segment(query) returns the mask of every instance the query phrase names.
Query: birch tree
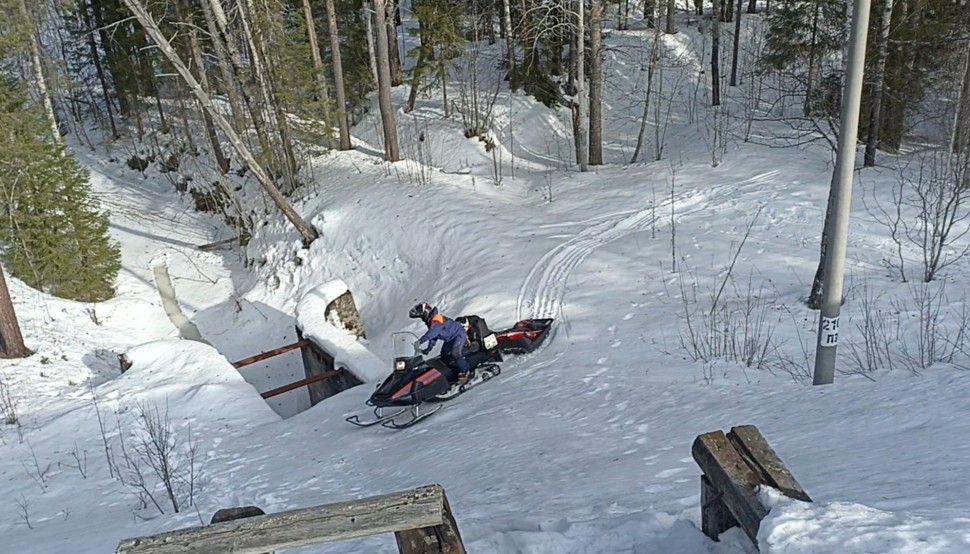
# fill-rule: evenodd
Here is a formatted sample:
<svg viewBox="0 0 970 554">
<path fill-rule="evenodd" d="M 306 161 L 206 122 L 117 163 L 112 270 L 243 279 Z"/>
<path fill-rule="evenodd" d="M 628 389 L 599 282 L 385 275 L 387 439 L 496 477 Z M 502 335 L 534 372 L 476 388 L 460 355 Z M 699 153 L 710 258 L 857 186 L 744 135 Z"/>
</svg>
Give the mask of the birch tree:
<svg viewBox="0 0 970 554">
<path fill-rule="evenodd" d="M 576 143 L 577 161 L 581 172 L 588 171 L 588 135 L 589 121 L 587 112 L 588 108 L 585 73 L 585 27 L 584 0 L 576 0 L 576 30 L 574 46 L 576 50 L 576 98 L 574 112 L 574 138 Z"/>
<path fill-rule="evenodd" d="M 205 109 L 227 137 L 239 156 L 243 159 L 258 181 L 279 209 L 300 234 L 307 246 L 318 237 L 317 232 L 305 222 L 286 200 L 267 173 L 257 161 L 249 149 L 216 107 L 189 70 L 166 38 L 159 29 L 157 24 L 139 0 L 121 0 L 138 20 L 159 49 L 172 65 Z"/>
<path fill-rule="evenodd" d="M 52 142 L 61 146 L 62 141 L 47 80 L 44 73 L 38 32 L 39 24 L 35 15 L 27 6 L 26 0 L 20 0 L 19 5 L 22 17 L 29 31 L 31 67 L 32 72 L 50 129 Z"/>
</svg>

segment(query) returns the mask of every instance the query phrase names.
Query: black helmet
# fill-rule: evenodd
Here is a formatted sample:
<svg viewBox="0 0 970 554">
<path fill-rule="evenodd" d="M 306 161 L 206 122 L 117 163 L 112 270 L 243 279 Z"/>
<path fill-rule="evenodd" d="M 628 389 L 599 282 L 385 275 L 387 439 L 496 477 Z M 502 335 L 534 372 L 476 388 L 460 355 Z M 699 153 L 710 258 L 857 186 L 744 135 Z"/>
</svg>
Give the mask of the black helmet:
<svg viewBox="0 0 970 554">
<path fill-rule="evenodd" d="M 420 318 L 426 325 L 436 311 L 434 307 L 427 303 L 419 303 L 412 307 L 409 313 L 409 318 Z"/>
</svg>

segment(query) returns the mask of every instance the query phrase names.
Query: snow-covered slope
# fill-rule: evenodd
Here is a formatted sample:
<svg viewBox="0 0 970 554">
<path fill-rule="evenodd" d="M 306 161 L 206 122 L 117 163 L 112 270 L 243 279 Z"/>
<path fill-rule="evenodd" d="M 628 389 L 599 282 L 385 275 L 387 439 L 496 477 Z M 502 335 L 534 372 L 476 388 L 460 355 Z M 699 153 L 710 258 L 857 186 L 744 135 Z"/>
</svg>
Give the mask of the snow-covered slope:
<svg viewBox="0 0 970 554">
<path fill-rule="evenodd" d="M 111 552 L 121 539 L 205 523 L 216 509 L 253 504 L 274 512 L 436 483 L 444 485 L 468 550 L 477 553 L 752 553 L 756 549 L 737 528 L 710 542 L 700 531 L 699 471 L 689 451 L 696 434 L 743 424 L 756 424 L 816 502 L 810 505 L 762 493 L 771 510 L 762 527 L 761 553 L 970 552 L 970 481 L 966 475 L 970 374 L 945 363 L 920 372 L 883 368 L 866 375 L 840 373 L 834 386 L 811 387 L 803 378 L 810 369 L 817 315 L 802 304 L 815 268 L 832 155 L 823 145 L 783 149 L 730 140 L 713 168 L 708 113 L 674 102 L 662 161 L 626 166 L 642 107 L 638 49 L 642 32 L 612 33 L 608 56 L 607 165 L 582 174 L 571 171 L 567 112 L 548 110 L 520 94 L 499 95 L 495 135 L 501 158 L 460 134 L 459 121 L 442 119 L 437 99 L 424 99 L 412 114 L 399 113 L 405 150 L 415 160 L 387 165 L 373 155 L 377 126 L 370 119 L 356 129 L 356 150 L 314 159 L 310 184 L 295 205 L 322 233 L 308 250 L 281 216 L 257 231 L 245 266 L 235 252 L 204 253 L 194 246 L 224 237 L 215 219 L 192 212 L 159 175 L 142 176 L 93 153 L 84 153 L 96 189 L 112 210 L 113 232 L 125 251 L 118 298 L 95 306 L 57 300 L 10 282 L 33 357 L 0 362 L 0 371 L 21 423 L 0 428 L 0 552 L 38 554 Z M 556 317 L 556 326 L 542 351 L 506 361 L 502 374 L 405 432 L 351 427 L 342 419 L 362 410 L 373 385 L 358 386 L 308 410 L 305 391 L 266 403 L 260 392 L 303 377 L 295 352 L 235 371 L 229 362 L 293 341 L 298 322 L 307 331 L 323 313 L 314 292 L 338 279 L 352 290 L 368 334 L 369 367 L 391 357 L 391 332 L 421 328 L 406 312 L 416 301 L 432 301 L 450 316 L 477 313 L 498 329 L 525 316 Z M 849 275 L 840 368 L 849 372 L 866 290 L 904 301 L 912 290 L 885 269 L 887 232 L 857 203 L 850 232 Z M 761 369 L 727 361 L 694 362 L 687 317 L 700 318 L 723 285 L 723 305 L 761 323 L 760 340 L 771 346 Z M 191 472 L 195 505 L 177 512 L 148 476 L 158 507 L 140 491 L 121 446 L 135 462 L 152 414 L 165 416 L 182 472 Z M 679 61 L 666 89 L 687 103 L 699 78 L 700 39 L 692 27 L 668 40 Z M 181 340 L 163 312 L 150 269 L 166 262 L 180 306 L 212 346 Z M 307 548 L 300 552 L 395 552 L 392 536 Z M 947 272 L 952 307 L 960 307 L 970 272 L 963 261 Z M 860 174 L 865 191 L 896 176 L 878 168 Z M 881 317 L 902 320 L 911 335 L 914 313 L 899 304 Z M 127 351 L 134 365 L 121 375 L 115 354 Z M 750 232 L 728 278 L 731 262 L 750 225 Z M 255 202 L 250 182 L 241 193 Z"/>
</svg>

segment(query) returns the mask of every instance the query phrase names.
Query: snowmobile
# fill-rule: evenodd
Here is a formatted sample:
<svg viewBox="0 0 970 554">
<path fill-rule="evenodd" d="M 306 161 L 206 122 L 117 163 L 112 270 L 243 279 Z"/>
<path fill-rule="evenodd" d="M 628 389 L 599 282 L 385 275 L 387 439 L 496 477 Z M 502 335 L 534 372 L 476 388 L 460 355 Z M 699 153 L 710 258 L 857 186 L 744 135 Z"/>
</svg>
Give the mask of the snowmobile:
<svg viewBox="0 0 970 554">
<path fill-rule="evenodd" d="M 464 381 L 458 380 L 458 370 L 449 356 L 424 357 L 420 351 L 415 333 L 399 331 L 392 336 L 394 351 L 394 370 L 379 386 L 365 404 L 373 407 L 374 419 L 367 421 L 360 420 L 358 415 L 348 416 L 345 421 L 358 426 L 367 427 L 380 424 L 387 428 L 400 429 L 409 427 L 434 414 L 442 407 L 440 402 L 450 400 L 501 373 L 500 364 L 503 360 L 503 354 L 519 354 L 533 351 L 544 339 L 553 319 L 534 319 L 518 321 L 512 328 L 498 332 L 489 331 L 484 320 L 473 316 L 457 319 L 467 325 L 470 344 L 463 353 L 472 369 L 472 377 Z M 394 419 L 410 411 L 411 418 L 398 424 Z M 440 403 L 429 408 L 425 403 Z"/>
</svg>

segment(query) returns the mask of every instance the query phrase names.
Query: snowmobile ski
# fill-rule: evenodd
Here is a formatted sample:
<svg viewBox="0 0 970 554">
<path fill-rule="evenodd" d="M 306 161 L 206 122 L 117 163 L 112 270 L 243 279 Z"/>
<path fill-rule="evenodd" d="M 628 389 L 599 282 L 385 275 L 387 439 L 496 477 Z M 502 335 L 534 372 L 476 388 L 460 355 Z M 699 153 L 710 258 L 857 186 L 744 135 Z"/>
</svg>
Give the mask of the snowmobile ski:
<svg viewBox="0 0 970 554">
<path fill-rule="evenodd" d="M 409 410 L 411 414 L 411 418 L 403 422 L 399 423 L 393 418 L 384 421 L 381 426 L 397 430 L 408 428 L 431 416 L 440 410 L 444 406 L 440 405 L 421 410 L 421 404 L 412 406 Z"/>
<path fill-rule="evenodd" d="M 487 381 L 501 373 L 501 368 L 496 364 L 485 364 L 476 368 L 474 376 L 469 380 L 465 382 L 456 382 L 446 391 L 429 399 L 431 402 L 444 402 L 455 398 L 463 394 L 469 390 Z"/>
<path fill-rule="evenodd" d="M 408 408 L 404 408 L 384 415 L 381 406 L 374 409 L 375 419 L 368 421 L 361 421 L 357 414 L 345 418 L 345 421 L 360 427 L 368 427 L 373 426 L 387 422 L 403 414 L 408 411 Z"/>
</svg>

